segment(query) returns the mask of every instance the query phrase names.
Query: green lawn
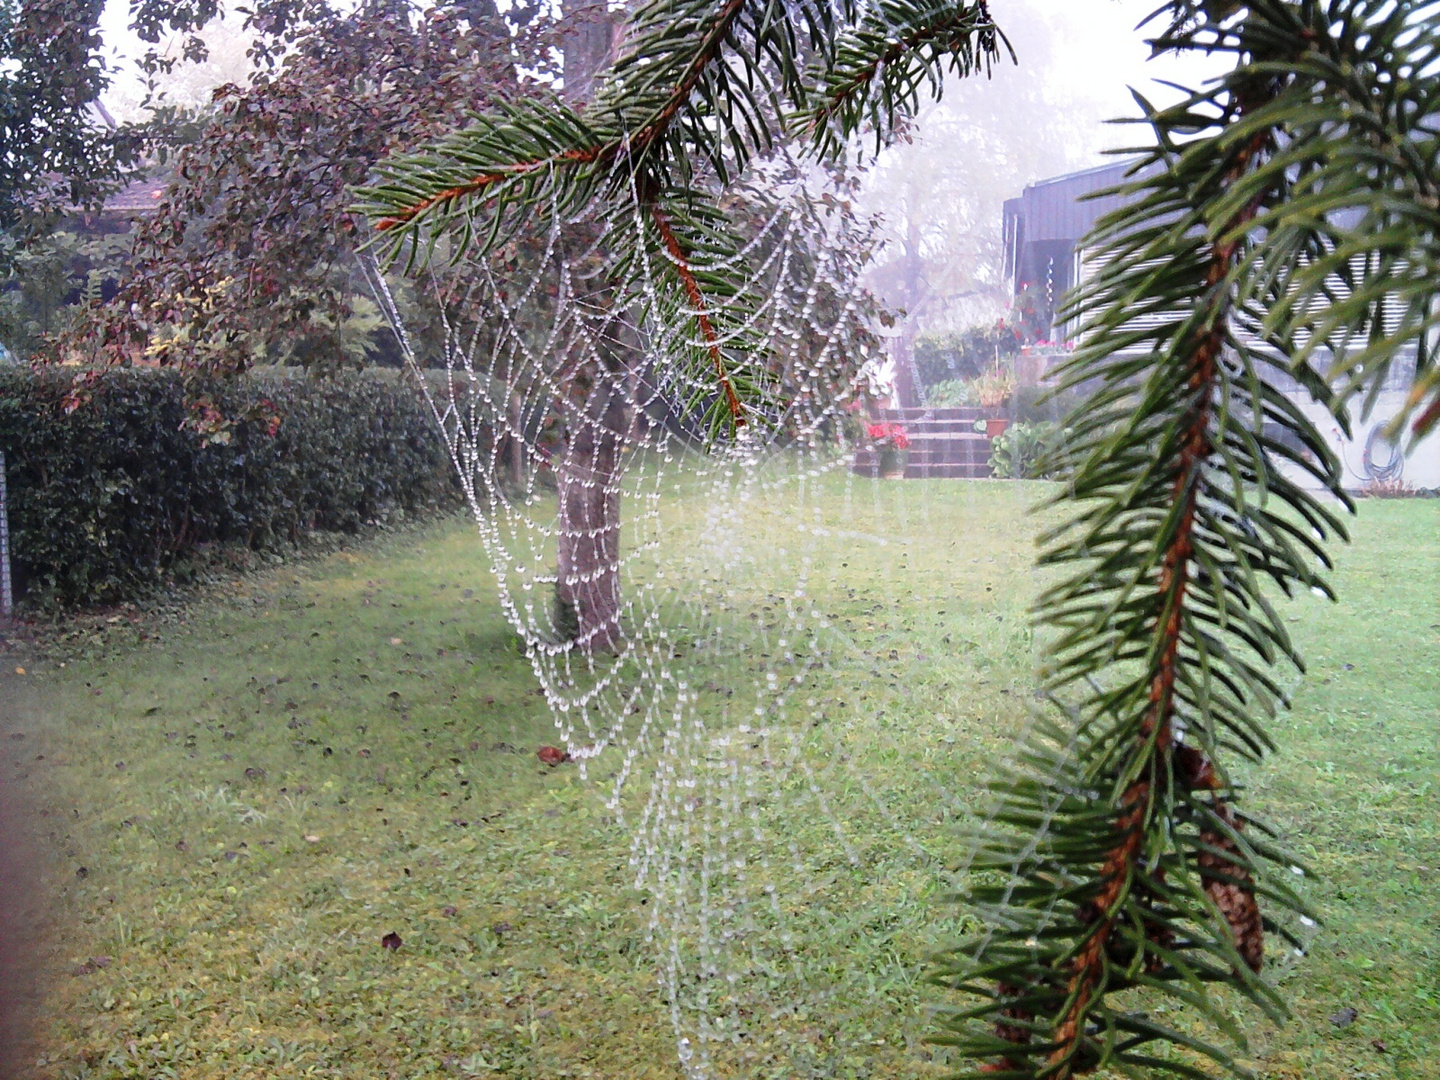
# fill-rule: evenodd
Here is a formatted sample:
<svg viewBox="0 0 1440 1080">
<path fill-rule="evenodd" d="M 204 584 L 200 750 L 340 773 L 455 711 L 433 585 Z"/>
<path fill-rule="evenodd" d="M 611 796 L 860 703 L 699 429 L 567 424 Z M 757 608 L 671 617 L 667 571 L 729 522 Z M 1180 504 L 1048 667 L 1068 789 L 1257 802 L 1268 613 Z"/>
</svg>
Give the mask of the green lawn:
<svg viewBox="0 0 1440 1080">
<path fill-rule="evenodd" d="M 672 1078 L 680 1075 L 669 1011 L 656 975 L 667 934 L 652 930 L 650 894 L 637 891 L 630 843 L 660 749 L 644 755 L 615 816 L 603 802 L 619 751 L 578 768 L 541 766 L 534 750 L 558 739 L 550 712 L 502 614 L 472 524 L 454 521 L 239 582 L 183 615 L 104 623 L 56 648 L 23 678 L 30 694 L 3 746 L 37 815 L 55 918 L 42 954 L 49 995 L 37 1053 L 40 1077 L 530 1077 Z M 786 971 L 766 987 L 758 959 L 718 1011 L 742 1017 L 746 1037 L 713 1049 L 720 1077 L 941 1077 L 946 1062 L 924 1042 L 933 991 L 920 980 L 925 957 L 965 924 L 944 899 L 947 868 L 963 861 L 951 823 L 973 805 L 984 764 L 1026 720 L 1034 643 L 1023 614 L 1037 584 L 1030 568 L 1034 486 L 988 482 L 859 483 L 829 476 L 804 496 L 738 508 L 732 520 L 743 558 L 715 565 L 695 489 L 672 497 L 649 566 L 673 568 L 655 617 L 683 621 L 714 591 L 717 618 L 752 626 L 765 651 L 678 652 L 711 735 L 737 730 L 739 703 L 775 669 L 781 586 L 804 568 L 809 594 L 833 624 L 825 648 L 784 669 L 804 672 L 786 721 L 799 767 L 776 780 L 761 830 L 778 848 L 750 887 L 775 886 L 773 905 L 735 916 L 790 937 Z M 1340 605 L 1302 597 L 1286 611 L 1311 666 L 1277 732 L 1285 752 L 1251 780 L 1254 797 L 1324 876 L 1309 894 L 1327 921 L 1309 956 L 1284 974 L 1297 1018 L 1280 1032 L 1254 1028 L 1252 1052 L 1262 1075 L 1298 1079 L 1440 1076 L 1440 828 L 1434 808 L 1440 761 L 1440 502 L 1366 502 L 1339 572 Z M 700 795 L 697 820 L 732 825 Z M 1349 1005 L 1359 1017 L 1343 1029 L 1326 1018 Z"/>
</svg>

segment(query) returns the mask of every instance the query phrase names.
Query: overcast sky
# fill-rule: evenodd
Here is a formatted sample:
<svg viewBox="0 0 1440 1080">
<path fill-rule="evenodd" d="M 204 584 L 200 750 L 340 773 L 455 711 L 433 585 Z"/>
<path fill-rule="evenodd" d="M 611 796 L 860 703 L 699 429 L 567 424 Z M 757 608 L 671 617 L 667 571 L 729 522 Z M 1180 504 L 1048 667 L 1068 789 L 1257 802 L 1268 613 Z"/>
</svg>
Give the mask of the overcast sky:
<svg viewBox="0 0 1440 1080">
<path fill-rule="evenodd" d="M 1027 78 L 1042 79 L 1049 97 L 1089 105 L 1084 111 L 1098 117 L 1134 113 L 1127 86 L 1144 86 L 1157 77 L 1181 80 L 1194 79 L 1202 66 L 1169 58 L 1147 64 L 1142 36 L 1133 29 L 1160 0 L 991 0 L 991 9 L 1001 26 L 1014 29 L 1018 45 L 1033 37 L 1030 24 L 1041 20 L 1047 42 L 1039 42 L 1040 48 L 1020 48 L 1021 69 Z M 130 115 L 139 98 L 133 80 L 124 77 L 124 58 L 140 54 L 143 45 L 126 31 L 128 0 L 109 0 L 102 23 L 108 48 L 120 62 L 107 104 L 118 115 Z M 182 78 L 189 96 L 200 96 L 211 86 L 243 77 L 243 45 L 217 40 L 216 56 L 204 70 L 187 72 Z M 1119 136 L 1097 124 L 1076 136 L 1087 140 L 1093 156 Z"/>
<path fill-rule="evenodd" d="M 1062 105 L 1067 98 L 1086 105 L 1097 122 L 1076 136 L 1083 140 L 1093 163 L 1100 163 L 1103 149 L 1124 143 L 1126 131 L 1101 123 L 1101 119 L 1137 115 L 1131 86 L 1154 99 L 1173 99 L 1175 93 L 1155 84 L 1158 79 L 1189 85 L 1199 84 L 1217 69 L 1214 61 L 1167 56 L 1151 60 L 1144 39 L 1150 34 L 1135 27 L 1160 5 L 1160 0 L 991 0 L 991 11 L 1002 28 L 1039 17 L 1045 21 L 1048 42 L 1036 42 L 1046 54 L 1031 64 L 1025 47 L 1019 47 L 1020 70 L 1043 80 L 1048 97 Z M 1027 27 L 1017 26 L 1017 37 Z"/>
</svg>

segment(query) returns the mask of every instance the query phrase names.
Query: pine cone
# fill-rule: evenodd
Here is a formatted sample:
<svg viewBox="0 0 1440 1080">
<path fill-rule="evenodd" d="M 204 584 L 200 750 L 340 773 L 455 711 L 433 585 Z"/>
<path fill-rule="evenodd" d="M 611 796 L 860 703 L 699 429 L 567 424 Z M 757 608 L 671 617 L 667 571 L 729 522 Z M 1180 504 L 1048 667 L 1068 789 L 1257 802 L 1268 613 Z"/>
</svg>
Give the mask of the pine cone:
<svg viewBox="0 0 1440 1080">
<path fill-rule="evenodd" d="M 1033 1014 L 1026 1010 L 1012 1006 L 1008 1006 L 1000 1011 L 1000 1016 L 1023 1022 L 1020 1024 L 1007 1024 L 1002 1021 L 995 1024 L 996 1035 L 1001 1039 L 1020 1045 L 1030 1043 L 1031 1031 L 1022 1024 L 1033 1019 Z M 1022 992 L 1021 988 L 1004 982 L 997 984 L 997 997 L 1011 999 L 1018 998 Z"/>
<path fill-rule="evenodd" d="M 1237 846 L 1228 835 L 1217 831 L 1206 830 L 1201 833 L 1201 842 L 1213 851 L 1202 851 L 1198 859 L 1204 890 L 1216 905 L 1229 925 L 1238 952 L 1252 971 L 1260 971 L 1263 961 L 1263 927 L 1261 914 L 1251 884 L 1252 878 L 1249 872 L 1214 851 L 1234 852 Z M 1217 804 L 1214 811 L 1228 826 L 1239 828 L 1231 810 L 1223 804 Z"/>
</svg>

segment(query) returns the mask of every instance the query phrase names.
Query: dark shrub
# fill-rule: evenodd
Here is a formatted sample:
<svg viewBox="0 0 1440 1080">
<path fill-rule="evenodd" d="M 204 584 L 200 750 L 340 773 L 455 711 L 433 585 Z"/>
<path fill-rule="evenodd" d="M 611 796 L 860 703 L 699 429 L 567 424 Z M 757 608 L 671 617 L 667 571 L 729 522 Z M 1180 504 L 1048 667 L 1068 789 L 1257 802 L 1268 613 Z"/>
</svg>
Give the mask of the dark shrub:
<svg viewBox="0 0 1440 1080">
<path fill-rule="evenodd" d="M 353 532 L 365 525 L 454 506 L 459 488 L 431 416 L 413 387 L 392 371 L 318 379 L 263 372 L 234 382 L 197 387 L 170 370 L 118 369 L 101 373 L 76 409 L 65 412 L 74 370 L 0 369 L 0 447 L 8 461 L 12 550 L 18 584 L 34 603 L 69 605 L 121 601 L 162 583 L 191 556 L 209 545 L 240 545 L 261 553 L 285 550 L 313 530 Z M 229 440 L 203 439 L 187 423 L 190 403 L 207 398 L 225 417 L 244 417 L 221 434 Z M 280 418 L 272 435 L 267 416 Z"/>
</svg>

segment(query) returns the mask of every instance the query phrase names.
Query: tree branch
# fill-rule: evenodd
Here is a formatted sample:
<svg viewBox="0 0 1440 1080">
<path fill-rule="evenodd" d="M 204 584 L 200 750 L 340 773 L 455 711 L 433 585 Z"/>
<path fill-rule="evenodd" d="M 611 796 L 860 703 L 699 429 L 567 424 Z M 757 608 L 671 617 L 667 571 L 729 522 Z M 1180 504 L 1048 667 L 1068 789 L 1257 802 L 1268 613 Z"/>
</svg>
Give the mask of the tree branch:
<svg viewBox="0 0 1440 1080">
<path fill-rule="evenodd" d="M 634 134 L 622 133 L 604 142 L 589 146 L 572 148 L 551 156 L 492 167 L 478 173 L 468 182 L 447 188 L 377 220 L 376 229 L 383 232 L 407 224 L 434 206 L 477 195 L 493 184 L 522 177 L 552 168 L 588 165 L 607 167 L 643 158 L 655 144 L 663 139 L 687 102 L 708 66 L 717 60 L 731 29 L 747 0 L 725 0 L 682 76 L 650 118 Z"/>
<path fill-rule="evenodd" d="M 1245 225 L 1254 219 L 1270 190 L 1258 193 L 1218 231 L 1204 278 L 1202 295 L 1212 304 L 1206 329 L 1195 341 L 1186 384 L 1190 399 L 1189 414 L 1180 441 L 1171 499 L 1181 512 L 1163 555 L 1158 591 L 1162 616 L 1158 652 L 1148 690 L 1149 706 L 1139 726 L 1137 751 L 1167 763 L 1175 780 L 1173 749 L 1183 750 L 1183 787 L 1218 786 L 1212 766 L 1200 751 L 1174 746 L 1175 688 L 1180 665 L 1201 477 L 1214 450 L 1209 431 L 1233 303 L 1226 289 Z M 1089 904 L 1095 924 L 1070 966 L 1066 1008 L 1055 1027 L 1054 1047 L 1047 1060 L 1047 1080 L 1065 1080 L 1075 1074 L 1087 1010 L 1104 974 L 1122 899 L 1135 885 L 1145 832 L 1158 792 L 1151 778 L 1135 780 L 1122 795 L 1114 830 L 1119 836 L 1101 864 L 1099 893 Z M 1260 968 L 1263 945 L 1259 913 L 1248 873 L 1208 851 L 1200 856 L 1202 883 L 1230 927 L 1235 945 L 1253 971 Z M 1232 189 L 1272 141 L 1272 132 L 1264 128 L 1237 151 L 1221 189 Z M 1234 842 L 1207 829 L 1200 838 L 1204 846 L 1233 851 Z M 1220 803 L 1215 812 L 1222 822 L 1237 827 L 1229 809 Z M 1242 116 L 1252 110 L 1242 103 Z"/>
<path fill-rule="evenodd" d="M 732 420 L 737 427 L 745 424 L 742 406 L 730 376 L 705 304 L 704 298 L 683 247 L 675 235 L 665 212 L 658 204 L 651 203 L 651 215 L 666 251 L 669 255 L 692 306 L 692 313 L 698 325 L 717 374 Z"/>
</svg>

